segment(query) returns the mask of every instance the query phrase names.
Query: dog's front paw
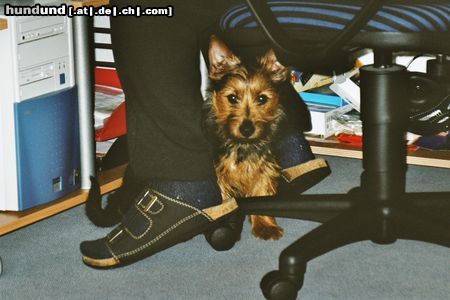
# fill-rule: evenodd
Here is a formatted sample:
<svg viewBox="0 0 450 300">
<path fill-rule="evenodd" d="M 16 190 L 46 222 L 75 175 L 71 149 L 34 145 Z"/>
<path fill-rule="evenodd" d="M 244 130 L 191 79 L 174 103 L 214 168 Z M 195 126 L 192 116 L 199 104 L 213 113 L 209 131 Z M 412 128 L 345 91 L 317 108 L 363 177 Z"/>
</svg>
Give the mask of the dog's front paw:
<svg viewBox="0 0 450 300">
<path fill-rule="evenodd" d="M 283 229 L 277 224 L 275 218 L 267 216 L 259 216 L 251 215 L 250 219 L 252 226 L 252 234 L 256 237 L 265 240 L 277 240 L 282 237 L 283 233 Z"/>
<path fill-rule="evenodd" d="M 284 229 L 277 225 L 275 226 L 259 226 L 252 228 L 252 234 L 256 237 L 260 239 L 267 240 L 276 240 L 280 239 L 283 235 L 283 230 Z"/>
</svg>

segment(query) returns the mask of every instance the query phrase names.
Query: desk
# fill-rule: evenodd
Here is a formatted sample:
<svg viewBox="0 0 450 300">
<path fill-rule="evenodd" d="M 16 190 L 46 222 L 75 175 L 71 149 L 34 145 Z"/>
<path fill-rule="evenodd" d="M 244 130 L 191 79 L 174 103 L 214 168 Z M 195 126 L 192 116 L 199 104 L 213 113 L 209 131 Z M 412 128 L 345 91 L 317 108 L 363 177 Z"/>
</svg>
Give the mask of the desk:
<svg viewBox="0 0 450 300">
<path fill-rule="evenodd" d="M 81 172 L 84 179 L 82 189 L 87 189 L 90 187 L 89 176 L 94 173 L 94 163 L 92 155 L 94 145 L 91 104 L 93 100 L 93 91 L 91 69 L 92 52 L 87 38 L 87 34 L 89 17 L 76 16 L 74 22 L 76 43 L 77 83 L 79 87 L 80 107 L 80 120 L 83 131 L 80 131 L 82 144 L 84 147 L 81 154 L 83 163 Z M 87 197 L 87 190 L 81 190 L 49 204 L 35 208 L 25 212 L 10 212 L 0 213 L 0 236 L 58 213 L 84 203 Z M 316 154 L 328 155 L 355 158 L 362 158 L 362 153 L 360 149 L 339 145 L 335 145 L 324 143 L 311 142 L 312 150 Z M 438 155 L 425 151 L 413 153 L 409 153 L 408 158 L 408 163 L 429 166 L 450 168 L 450 159 L 449 155 Z M 122 183 L 122 177 L 125 170 L 126 166 L 121 166 L 112 170 L 99 174 L 99 180 L 101 187 L 101 192 L 106 193 L 118 188 Z M 79 7 L 92 5 L 95 6 L 108 5 L 110 1 L 104 0 L 86 0 L 84 1 L 71 1 L 72 5 Z M 0 19 L 0 30 L 7 29 L 7 23 L 5 19 Z"/>
<path fill-rule="evenodd" d="M 433 151 L 421 149 L 414 151 L 408 151 L 406 159 L 408 164 L 424 166 L 444 168 L 450 169 L 450 151 Z M 336 143 L 330 142 L 332 143 L 327 142 L 309 141 L 313 153 L 320 155 L 338 156 L 339 157 L 362 159 L 363 154 L 361 148 L 353 146 Z"/>
</svg>

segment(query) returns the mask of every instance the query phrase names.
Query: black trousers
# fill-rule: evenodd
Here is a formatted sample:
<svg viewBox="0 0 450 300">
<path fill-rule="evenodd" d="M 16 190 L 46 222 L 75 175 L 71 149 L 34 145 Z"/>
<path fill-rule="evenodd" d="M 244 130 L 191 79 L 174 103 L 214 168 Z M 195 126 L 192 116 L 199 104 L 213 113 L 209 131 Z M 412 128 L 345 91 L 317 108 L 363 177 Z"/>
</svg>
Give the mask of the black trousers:
<svg viewBox="0 0 450 300">
<path fill-rule="evenodd" d="M 190 0 L 154 1 L 128 1 L 114 0 L 111 5 L 125 6 L 160 7 L 170 5 L 174 6 L 174 16 L 170 18 L 162 16 L 151 16 L 139 17 L 127 16 L 111 18 L 112 43 L 117 70 L 125 93 L 126 99 L 129 163 L 127 176 L 132 176 L 139 181 L 147 181 L 153 179 L 186 180 L 207 180 L 215 177 L 213 168 L 211 147 L 201 132 L 201 108 L 203 100 L 200 91 L 201 80 L 199 66 L 199 58 L 200 48 L 205 45 L 210 35 L 217 29 L 219 19 L 226 9 L 243 1 L 239 0 Z"/>
</svg>

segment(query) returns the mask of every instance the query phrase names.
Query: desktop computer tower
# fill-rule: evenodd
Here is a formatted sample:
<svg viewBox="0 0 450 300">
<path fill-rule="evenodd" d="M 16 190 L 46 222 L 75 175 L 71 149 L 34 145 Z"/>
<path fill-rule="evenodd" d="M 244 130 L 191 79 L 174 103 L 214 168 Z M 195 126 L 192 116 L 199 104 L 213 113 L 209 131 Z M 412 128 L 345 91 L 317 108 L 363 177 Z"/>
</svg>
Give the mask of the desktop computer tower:
<svg viewBox="0 0 450 300">
<path fill-rule="evenodd" d="M 0 14 L 0 18 L 7 19 L 8 28 L 0 31 L 0 210 L 20 211 L 55 200 L 80 188 L 80 148 L 78 114 L 78 103 L 74 77 L 74 63 L 72 29 L 72 19 L 62 16 L 4 16 Z"/>
</svg>

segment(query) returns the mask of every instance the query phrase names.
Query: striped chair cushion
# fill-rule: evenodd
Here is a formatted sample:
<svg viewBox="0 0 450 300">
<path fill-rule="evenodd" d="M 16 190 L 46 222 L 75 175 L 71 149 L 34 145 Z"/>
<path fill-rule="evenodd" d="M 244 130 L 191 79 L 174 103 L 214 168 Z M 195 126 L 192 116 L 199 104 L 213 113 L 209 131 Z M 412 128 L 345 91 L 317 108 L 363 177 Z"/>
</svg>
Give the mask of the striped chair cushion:
<svg viewBox="0 0 450 300">
<path fill-rule="evenodd" d="M 389 1 L 368 23 L 361 31 L 367 32 L 441 32 L 450 31 L 450 0 L 405 0 L 401 1 Z M 361 8 L 361 1 L 344 0 L 330 1 L 319 0 L 293 1 L 282 1 L 267 1 L 278 22 L 287 29 L 298 30 L 320 29 L 325 30 L 342 30 Z M 224 30 L 238 28 L 255 28 L 257 24 L 246 4 L 242 4 L 232 8 L 223 15 L 220 26 Z"/>
</svg>

